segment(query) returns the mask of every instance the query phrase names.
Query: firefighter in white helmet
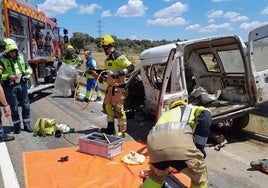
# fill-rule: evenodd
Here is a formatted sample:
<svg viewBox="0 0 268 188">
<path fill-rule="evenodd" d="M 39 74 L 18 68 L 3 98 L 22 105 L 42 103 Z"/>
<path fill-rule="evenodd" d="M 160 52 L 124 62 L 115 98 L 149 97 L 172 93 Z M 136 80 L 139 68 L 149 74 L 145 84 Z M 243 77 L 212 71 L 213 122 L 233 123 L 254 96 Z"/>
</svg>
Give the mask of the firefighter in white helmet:
<svg viewBox="0 0 268 188">
<path fill-rule="evenodd" d="M 27 61 L 23 56 L 23 55 L 18 52 L 18 47 L 15 41 L 11 39 L 5 39 L 6 45 L 6 49 L 4 53 L 0 59 L 0 64 L 3 68 L 3 71 L 1 79 L 2 81 L 2 86 L 6 95 L 9 106 L 10 104 L 12 121 L 13 121 L 14 131 L 15 134 L 19 134 L 21 131 L 21 124 L 22 124 L 26 132 L 34 132 L 31 126 L 30 109 L 30 104 L 28 96 L 27 87 L 27 82 L 31 77 L 33 71 L 31 67 Z M 21 122 L 19 114 L 19 102 L 22 106 L 22 123 Z"/>
<path fill-rule="evenodd" d="M 127 119 L 123 104 L 124 104 L 125 93 L 126 75 L 130 73 L 134 70 L 134 66 L 126 57 L 126 56 L 119 52 L 115 48 L 115 42 L 111 35 L 104 35 L 101 39 L 100 43 L 107 57 L 105 61 L 105 69 L 109 71 L 107 75 L 107 87 L 103 107 L 107 115 L 107 127 L 100 130 L 107 134 L 115 134 L 114 121 L 116 117 L 118 120 L 118 136 L 124 137 L 127 127 Z"/>
<path fill-rule="evenodd" d="M 206 153 L 204 149 L 208 137 L 211 124 L 211 114 L 209 110 L 201 106 L 186 105 L 188 104 L 180 99 L 170 104 L 170 110 L 163 114 L 149 133 L 147 139 L 147 146 L 149 157 L 151 173 L 147 179 L 143 182 L 142 188 L 161 188 L 166 178 L 170 172 L 170 167 L 171 167 L 185 174 L 191 178 L 191 188 L 208 188 L 208 183 L 206 165 L 204 160 L 206 156 Z"/>
</svg>

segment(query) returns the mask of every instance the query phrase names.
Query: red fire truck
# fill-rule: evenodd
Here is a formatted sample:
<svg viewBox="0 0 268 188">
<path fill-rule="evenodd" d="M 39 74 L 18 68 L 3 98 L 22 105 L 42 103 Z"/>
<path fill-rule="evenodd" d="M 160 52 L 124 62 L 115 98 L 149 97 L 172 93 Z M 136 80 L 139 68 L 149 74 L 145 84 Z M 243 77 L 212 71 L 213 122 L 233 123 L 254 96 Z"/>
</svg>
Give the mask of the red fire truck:
<svg viewBox="0 0 268 188">
<path fill-rule="evenodd" d="M 38 10 L 36 5 L 32 1 L 24 0 L 16 1 L 18 0 L 0 0 L 2 9 L 0 11 L 1 15 L 0 20 L 0 38 L 11 38 L 16 41 L 19 49 L 19 52 L 23 54 L 33 69 L 34 73 L 28 84 L 28 93 L 33 94 L 41 90 L 49 88 L 54 86 L 54 82 L 56 77 L 58 68 L 61 64 L 63 55 L 62 48 L 65 43 L 68 43 L 68 30 L 58 26 L 56 18 L 47 18 L 44 12 Z M 63 31 L 64 37 L 60 36 L 61 28 Z"/>
</svg>

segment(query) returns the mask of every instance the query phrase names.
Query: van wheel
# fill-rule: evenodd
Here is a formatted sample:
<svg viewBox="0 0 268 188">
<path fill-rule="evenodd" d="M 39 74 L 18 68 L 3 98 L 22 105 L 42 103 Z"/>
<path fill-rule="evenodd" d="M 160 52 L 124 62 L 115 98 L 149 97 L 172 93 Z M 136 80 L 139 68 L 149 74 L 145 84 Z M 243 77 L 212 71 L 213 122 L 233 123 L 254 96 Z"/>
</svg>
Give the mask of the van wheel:
<svg viewBox="0 0 268 188">
<path fill-rule="evenodd" d="M 233 119 L 233 123 L 232 128 L 235 129 L 239 130 L 244 128 L 248 125 L 249 121 L 249 113 L 248 113 L 244 114 L 244 115 L 237 118 Z"/>
</svg>

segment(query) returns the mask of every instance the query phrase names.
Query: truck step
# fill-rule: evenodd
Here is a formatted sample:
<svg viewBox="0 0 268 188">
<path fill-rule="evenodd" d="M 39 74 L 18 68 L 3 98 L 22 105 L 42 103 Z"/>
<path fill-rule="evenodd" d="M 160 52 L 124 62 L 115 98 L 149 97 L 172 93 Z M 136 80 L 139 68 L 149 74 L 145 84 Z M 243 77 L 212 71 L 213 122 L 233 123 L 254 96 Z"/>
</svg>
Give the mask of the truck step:
<svg viewBox="0 0 268 188">
<path fill-rule="evenodd" d="M 37 85 L 36 87 L 28 89 L 28 94 L 31 94 L 42 91 L 43 90 L 54 87 L 56 85 L 53 83 L 49 83 L 51 84 L 47 84 Z"/>
</svg>

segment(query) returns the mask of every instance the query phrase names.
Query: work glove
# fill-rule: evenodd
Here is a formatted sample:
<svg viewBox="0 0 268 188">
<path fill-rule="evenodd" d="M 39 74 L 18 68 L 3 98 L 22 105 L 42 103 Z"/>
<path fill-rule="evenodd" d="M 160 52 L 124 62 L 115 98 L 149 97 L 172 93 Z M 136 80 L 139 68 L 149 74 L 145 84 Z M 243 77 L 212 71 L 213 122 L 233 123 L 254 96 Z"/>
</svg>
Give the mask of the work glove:
<svg viewBox="0 0 268 188">
<path fill-rule="evenodd" d="M 205 159 L 206 157 L 206 155 L 205 146 L 203 146 L 199 144 L 195 144 L 197 149 L 198 149 L 203 153 L 204 157 Z"/>
<path fill-rule="evenodd" d="M 120 76 L 125 74 L 123 70 L 116 70 L 111 72 L 111 77 L 115 79 L 116 78 Z"/>
<path fill-rule="evenodd" d="M 77 65 L 79 68 L 83 63 L 83 61 L 80 61 Z"/>
<path fill-rule="evenodd" d="M 32 76 L 28 73 L 22 76 L 22 80 L 25 82 L 29 80 L 31 77 Z"/>
</svg>

